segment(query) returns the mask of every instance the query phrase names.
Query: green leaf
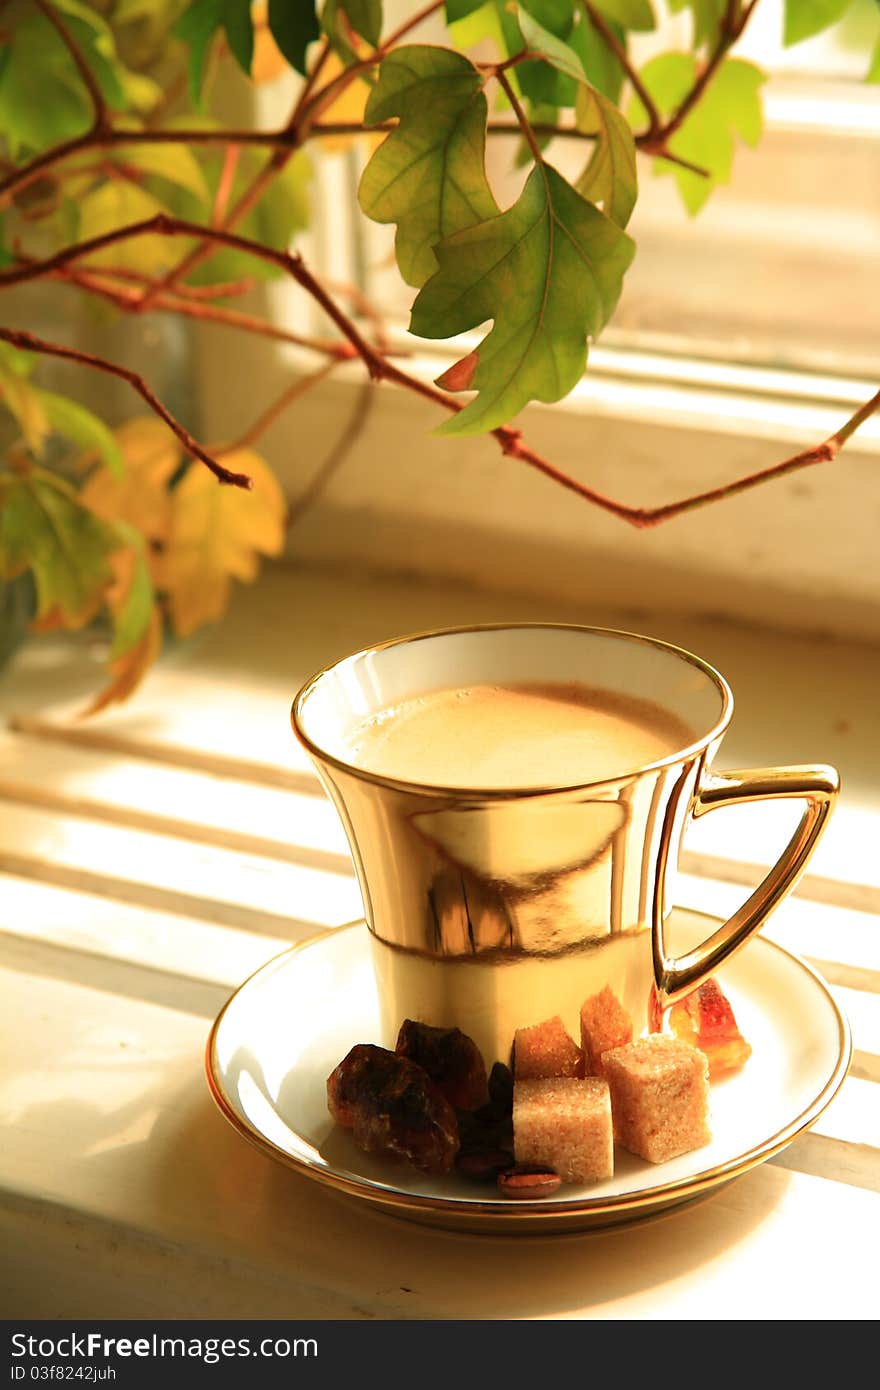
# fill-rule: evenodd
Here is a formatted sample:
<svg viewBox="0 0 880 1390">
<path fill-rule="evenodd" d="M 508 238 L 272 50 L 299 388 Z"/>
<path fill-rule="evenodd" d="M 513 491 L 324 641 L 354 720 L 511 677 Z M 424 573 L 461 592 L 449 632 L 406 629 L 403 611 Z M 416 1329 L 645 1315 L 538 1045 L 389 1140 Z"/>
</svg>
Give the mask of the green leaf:
<svg viewBox="0 0 880 1390">
<path fill-rule="evenodd" d="M 421 290 L 413 306 L 411 332 L 426 338 L 448 338 L 492 319 L 493 327 L 480 345 L 471 384 L 479 393 L 459 414 L 440 428 L 443 434 L 468 434 L 503 425 L 532 399 L 551 402 L 561 399 L 577 383 L 586 362 L 588 337 L 595 336 L 609 319 L 620 295 L 623 276 L 634 255 L 634 242 L 591 204 L 585 201 L 549 164 L 535 167 L 516 203 L 505 212 L 444 240 L 434 249 L 441 268 Z"/>
<path fill-rule="evenodd" d="M 0 356 L 0 401 L 14 418 L 29 450 L 34 454 L 40 454 L 50 431 L 50 426 L 41 392 L 27 380 L 29 372 L 17 358 L 10 355 L 17 350 L 10 348 Z"/>
<path fill-rule="evenodd" d="M 58 612 L 69 627 L 88 621 L 97 609 L 110 577 L 109 557 L 121 545 L 117 532 L 80 504 L 74 490 L 63 479 L 43 469 L 35 469 L 27 475 L 4 477 L 0 494 L 0 574 L 9 579 L 29 568 L 33 571 L 37 591 L 37 618 Z"/>
<path fill-rule="evenodd" d="M 118 146 L 106 154 L 114 163 L 140 170 L 144 173 L 188 191 L 204 205 L 211 199 L 203 168 L 190 148 L 183 144 L 169 144 Z"/>
<path fill-rule="evenodd" d="M 583 11 L 569 38 L 569 44 L 577 53 L 588 79 L 595 88 L 617 105 L 619 101 L 625 76 L 623 68 L 614 53 L 593 25 L 588 15 Z M 627 34 L 614 22 L 609 20 L 609 26 L 625 51 Z"/>
<path fill-rule="evenodd" d="M 529 51 L 540 53 L 546 61 L 577 83 L 585 82 L 585 74 L 579 57 L 565 42 L 544 27 L 524 6 L 519 5 L 519 22 L 524 42 Z"/>
<path fill-rule="evenodd" d="M 719 67 L 711 83 L 679 129 L 668 141 L 670 151 L 706 170 L 708 178 L 662 160 L 654 161 L 655 173 L 674 176 L 687 210 L 693 215 L 700 210 L 717 184 L 730 182 L 737 135 L 750 146 L 758 144 L 762 129 L 762 111 L 760 89 L 766 76 L 750 62 L 729 57 Z M 692 88 L 697 74 L 697 61 L 691 53 L 665 53 L 651 60 L 641 71 L 641 77 L 662 116 L 669 116 Z M 630 119 L 635 124 L 642 124 L 647 116 L 640 101 L 635 97 L 630 108 Z"/>
<path fill-rule="evenodd" d="M 123 81 L 124 68 L 119 62 L 111 29 L 99 14 L 87 5 L 75 0 L 53 0 L 71 36 L 80 47 L 84 58 L 97 82 L 105 99 L 112 108 L 121 109 L 125 107 L 125 95 Z M 69 53 L 67 58 L 72 63 Z"/>
<path fill-rule="evenodd" d="M 517 65 L 514 71 L 522 94 L 536 104 L 547 104 L 558 108 L 573 106 L 580 67 L 579 59 L 567 49 L 566 42 L 572 30 L 574 15 L 573 0 L 528 0 L 528 6 L 495 0 L 501 12 L 501 24 L 508 53 L 513 54 L 532 46 L 526 37 L 526 26 L 538 27 L 551 43 L 556 40 L 575 62 L 574 72 L 568 70 L 563 62 L 530 61 Z"/>
<path fill-rule="evenodd" d="M 36 6 L 18 4 L 14 27 L 10 26 L 10 15 L 4 15 L 3 23 L 12 37 L 4 51 L 5 59 L 0 70 L 0 126 L 9 156 L 16 160 L 23 150 L 39 151 L 85 131 L 92 120 L 91 103 L 87 92 L 58 33 Z"/>
<path fill-rule="evenodd" d="M 145 74 L 139 73 L 125 73 L 122 80 L 124 89 L 126 106 L 140 113 L 146 114 L 152 111 L 163 97 L 163 90 L 159 83 Z"/>
<path fill-rule="evenodd" d="M 253 60 L 254 42 L 254 32 L 251 11 L 251 0 L 223 0 L 223 24 L 230 50 L 244 73 L 250 75 Z"/>
<path fill-rule="evenodd" d="M 115 437 L 102 420 L 75 400 L 41 389 L 39 395 L 48 423 L 54 431 L 88 452 L 97 454 L 113 476 L 118 477 L 124 473 L 125 467 L 123 457 Z"/>
<path fill-rule="evenodd" d="M 122 227 L 152 217 L 165 209 L 163 204 L 143 188 L 122 179 L 111 179 L 87 194 L 80 203 L 80 235 L 84 241 Z M 146 235 L 122 241 L 87 258 L 83 265 L 111 264 L 149 273 L 169 268 L 180 254 L 180 246 L 175 247 L 171 238 L 158 235 Z"/>
<path fill-rule="evenodd" d="M 126 585 L 120 601 L 113 604 L 113 619 L 114 635 L 110 655 L 111 659 L 116 659 L 132 649 L 144 636 L 152 616 L 155 598 L 144 537 L 132 526 L 124 522 L 115 522 L 115 528 L 122 541 L 126 543 L 129 553 L 126 559 Z"/>
<path fill-rule="evenodd" d="M 454 19 L 448 18 L 450 38 L 459 49 L 470 49 L 489 39 L 501 59 L 509 56 L 508 39 L 509 30 L 505 26 L 505 17 L 508 22 L 513 18 L 497 5 L 494 0 L 479 0 L 479 3 L 468 8 L 460 7 L 461 13 Z M 508 75 L 513 85 L 518 85 L 517 69 L 511 69 Z M 517 41 L 520 34 L 514 21 L 513 26 Z M 514 48 L 520 48 L 522 43 L 516 42 Z"/>
<path fill-rule="evenodd" d="M 18 348 L 11 344 L 0 340 L 0 373 L 11 373 L 20 377 L 26 378 L 32 375 L 36 362 L 35 353 Z"/>
<path fill-rule="evenodd" d="M 270 31 L 280 51 L 294 69 L 302 74 L 306 75 L 306 51 L 310 43 L 318 39 L 321 31 L 313 0 L 268 0 L 268 19 Z"/>
<path fill-rule="evenodd" d="M 482 76 L 466 58 L 447 49 L 415 44 L 392 51 L 381 64 L 378 83 L 371 92 L 364 117 L 368 125 L 398 117 L 399 124 L 375 152 L 363 173 L 358 194 L 362 210 L 375 221 L 397 223 L 396 252 L 400 272 L 409 285 L 420 286 L 438 269 L 432 247 L 443 238 L 499 212 L 485 174 L 484 161 L 487 108 Z"/>
<path fill-rule="evenodd" d="M 715 43 L 726 8 L 726 0 L 668 0 L 670 11 L 679 12 L 686 8 L 691 9 L 693 22 L 692 47 L 697 50 L 707 43 Z"/>
<path fill-rule="evenodd" d="M 576 111 L 578 128 L 597 137 L 593 153 L 576 186 L 581 195 L 592 202 L 601 203 L 606 214 L 621 228 L 627 225 L 638 197 L 638 187 L 635 144 L 631 128 L 618 107 L 595 89 L 585 85 L 579 90 Z"/>
<path fill-rule="evenodd" d="M 351 42 L 352 32 L 376 48 L 380 41 L 383 18 L 382 13 L 382 0 L 326 0 L 322 16 L 322 27 L 333 45 L 347 63 L 357 58 Z"/>
<path fill-rule="evenodd" d="M 628 222 L 637 198 L 636 152 L 632 130 L 618 107 L 589 84 L 577 53 L 545 30 L 521 6 L 520 23 L 525 41 L 529 49 L 540 53 L 554 66 L 567 73 L 578 85 L 576 108 L 578 129 L 596 136 L 596 145 L 588 165 L 576 186 L 582 196 L 593 202 L 601 202 L 607 215 L 622 228 Z"/>
<path fill-rule="evenodd" d="M 0 669 L 6 664 L 26 638 L 36 610 L 35 589 L 31 572 L 25 572 L 11 581 L 0 584 Z"/>
<path fill-rule="evenodd" d="M 880 40 L 878 40 L 866 78 L 866 82 L 876 83 L 880 83 Z"/>
<path fill-rule="evenodd" d="M 180 16 L 173 28 L 173 33 L 189 46 L 188 81 L 189 98 L 194 107 L 201 109 L 205 65 L 213 40 L 224 19 L 223 0 L 194 0 L 193 4 Z"/>
<path fill-rule="evenodd" d="M 237 226 L 236 230 L 246 237 L 278 249 L 287 249 L 296 233 L 305 229 L 310 221 L 309 187 L 312 175 L 311 161 L 304 150 L 292 157 L 274 179 L 258 203 Z M 205 285 L 235 280 L 243 276 L 266 280 L 285 274 L 280 268 L 254 256 L 231 248 L 221 247 L 187 278 L 190 284 Z M 242 150 L 230 200 L 232 206 L 264 166 L 270 157 Z M 216 158 L 204 167 L 212 195 L 219 175 L 221 161 Z M 176 255 L 182 254 L 179 246 Z"/>
<path fill-rule="evenodd" d="M 783 41 L 785 46 L 791 46 L 823 31 L 839 21 L 849 7 L 851 0 L 785 0 L 784 26 Z"/>
<path fill-rule="evenodd" d="M 657 25 L 650 0 L 593 0 L 593 7 L 609 19 L 614 21 L 624 29 L 641 32 L 652 31 Z M 674 0 L 670 0 L 670 8 L 680 8 L 680 4 L 676 7 Z"/>
<path fill-rule="evenodd" d="M 447 24 L 452 24 L 466 18 L 484 5 L 487 0 L 446 0 L 445 11 Z"/>
</svg>

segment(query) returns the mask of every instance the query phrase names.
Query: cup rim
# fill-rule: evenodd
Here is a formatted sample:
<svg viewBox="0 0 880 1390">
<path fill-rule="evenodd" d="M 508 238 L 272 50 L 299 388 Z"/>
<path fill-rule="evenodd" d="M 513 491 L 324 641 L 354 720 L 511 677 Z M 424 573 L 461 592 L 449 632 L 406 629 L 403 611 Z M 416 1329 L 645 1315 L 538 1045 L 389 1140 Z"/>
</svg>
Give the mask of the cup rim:
<svg viewBox="0 0 880 1390">
<path fill-rule="evenodd" d="M 733 712 L 733 693 L 726 679 L 709 662 L 686 649 L 661 639 L 616 628 L 560 622 L 520 621 L 459 625 L 421 630 L 391 638 L 356 650 L 325 665 L 303 683 L 292 702 L 290 718 L 294 736 L 319 764 L 327 764 L 359 780 L 405 793 L 446 798 L 484 800 L 512 800 L 615 786 L 645 773 L 685 762 L 707 749 L 728 728 Z M 302 716 L 303 707 L 310 694 L 324 678 L 344 663 L 394 647 L 438 637 L 456 636 L 471 633 L 516 630 L 566 631 L 621 638 L 651 646 L 677 657 L 695 667 L 713 683 L 721 698 L 721 713 L 707 732 L 684 747 L 616 777 L 537 787 L 464 787 L 396 778 L 361 767 L 322 748 L 304 730 Z"/>
</svg>

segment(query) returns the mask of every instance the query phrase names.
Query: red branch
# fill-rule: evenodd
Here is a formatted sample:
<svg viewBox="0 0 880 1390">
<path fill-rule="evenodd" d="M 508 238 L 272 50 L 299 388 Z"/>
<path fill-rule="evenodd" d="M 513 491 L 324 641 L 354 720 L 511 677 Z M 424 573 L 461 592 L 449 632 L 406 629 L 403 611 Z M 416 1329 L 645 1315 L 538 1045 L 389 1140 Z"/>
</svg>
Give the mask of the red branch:
<svg viewBox="0 0 880 1390">
<path fill-rule="evenodd" d="M 300 255 L 274 249 L 223 229 L 211 229 L 160 213 L 152 218 L 120 228 L 62 250 L 41 262 L 33 262 L 0 272 L 0 286 L 39 277 L 115 243 L 141 235 L 157 233 L 172 236 L 190 236 L 198 234 L 270 262 L 284 269 L 319 303 L 366 366 L 373 381 L 386 380 L 411 391 L 454 413 L 464 408 L 453 397 L 403 370 L 368 342 L 304 264 Z M 520 430 L 504 425 L 491 431 L 506 455 L 524 462 L 581 497 L 641 530 L 651 528 L 686 512 L 749 489 L 765 481 L 797 469 L 833 460 L 858 427 L 880 408 L 880 390 L 823 443 L 771 467 L 710 490 L 655 508 L 630 507 L 594 490 L 552 464 L 522 442 Z M 94 358 L 90 364 L 128 379 L 148 401 L 139 377 Z M 51 345 L 33 348 L 80 360 L 90 360 L 83 354 Z M 188 446 L 220 476 L 219 464 L 192 442 Z M 181 438 L 180 428 L 161 406 L 158 411 Z"/>
<path fill-rule="evenodd" d="M 229 471 L 216 461 L 172 415 L 137 373 L 96 355 L 45 340 L 24 330 L 17 330 L 0 327 L 0 338 L 18 348 L 70 360 L 124 380 L 129 383 L 181 442 L 187 453 L 199 458 L 222 483 L 248 489 L 253 485 L 248 475 Z"/>
<path fill-rule="evenodd" d="M 36 0 L 36 3 L 48 21 L 53 25 L 63 42 L 89 95 L 93 110 L 92 134 L 105 129 L 108 125 L 106 104 L 99 85 L 85 58 L 58 11 L 48 0 Z"/>
</svg>

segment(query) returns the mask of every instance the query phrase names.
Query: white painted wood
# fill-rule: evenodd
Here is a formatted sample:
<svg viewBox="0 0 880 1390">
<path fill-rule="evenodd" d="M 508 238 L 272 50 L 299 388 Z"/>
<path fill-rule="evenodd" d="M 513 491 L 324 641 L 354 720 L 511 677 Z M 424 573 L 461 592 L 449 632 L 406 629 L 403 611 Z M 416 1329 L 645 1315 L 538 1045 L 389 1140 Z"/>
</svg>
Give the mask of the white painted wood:
<svg viewBox="0 0 880 1390">
<path fill-rule="evenodd" d="M 214 1111 L 201 1077 L 205 1020 L 34 975 L 2 973 L 4 1065 L 0 1084 L 0 1114 L 9 1139 L 0 1156 L 0 1206 L 7 1238 L 17 1246 L 37 1224 L 39 1262 L 2 1275 L 9 1312 L 68 1316 L 147 1315 L 272 1316 L 284 1305 L 288 1316 L 656 1318 L 869 1317 L 874 1309 L 872 1251 L 880 1232 L 880 1208 L 858 1188 L 765 1166 L 674 1216 L 636 1227 L 563 1239 L 534 1237 L 525 1242 L 436 1231 L 364 1211 L 357 1203 L 343 1202 L 254 1152 Z M 81 1283 L 70 1234 L 85 1222 L 87 1278 Z M 36 1013 L 47 1022 L 35 1036 L 21 1029 L 21 1019 Z M 164 1251 L 169 1281 L 144 1278 Z M 836 1275 L 829 1281 L 815 1279 L 816 1261 Z"/>
<path fill-rule="evenodd" d="M 277 569 L 258 588 L 238 596 L 228 624 L 177 650 L 154 671 L 137 701 L 86 724 L 72 719 L 100 678 L 90 646 L 32 643 L 0 684 L 0 717 L 18 717 L 17 731 L 0 732 L 0 1073 L 0 1240 L 15 1258 L 0 1263 L 0 1303 L 9 1316 L 412 1317 L 744 1318 L 875 1317 L 870 1253 L 880 1235 L 876 1197 L 880 1186 L 880 887 L 873 848 L 880 823 L 880 750 L 874 736 L 879 654 L 868 646 L 788 636 L 773 638 L 692 618 L 648 619 L 618 610 L 421 584 Z M 817 965 L 850 1017 L 857 1049 L 852 1074 L 816 1126 L 773 1160 L 700 1203 L 642 1227 L 559 1240 L 504 1241 L 422 1229 L 345 1203 L 254 1152 L 214 1112 L 201 1071 L 208 1026 L 232 988 L 292 940 L 361 913 L 344 836 L 288 726 L 289 701 L 303 679 L 328 661 L 380 638 L 427 627 L 509 618 L 584 621 L 655 633 L 705 654 L 730 678 L 738 705 L 721 766 L 828 760 L 841 766 L 845 791 L 801 890 L 777 911 L 764 933 Z M 726 916 L 786 837 L 779 808 L 752 817 L 746 810 L 696 825 L 678 887 L 681 903 Z M 837 1277 L 816 1280 L 817 1262 Z"/>
<path fill-rule="evenodd" d="M 363 914 L 358 886 L 349 873 L 337 873 L 202 844 L 191 844 L 172 836 L 130 830 L 100 822 L 67 817 L 0 800 L 0 871 L 25 872 L 42 880 L 104 893 L 129 901 L 172 911 L 182 910 L 210 921 L 239 926 L 251 923 L 293 941 L 320 927 L 341 924 Z"/>
<path fill-rule="evenodd" d="M 19 733 L 0 735 L 0 799 L 77 816 L 159 833 L 346 873 L 352 872 L 349 852 L 339 818 L 314 777 L 308 777 L 309 793 L 177 768 L 138 756 L 139 743 L 132 744 L 133 755 L 106 756 L 110 750 L 60 742 L 44 721 L 45 737 Z"/>
<path fill-rule="evenodd" d="M 35 971 L 48 968 L 54 952 L 78 953 L 98 971 L 106 962 L 118 962 L 194 982 L 204 982 L 231 991 L 263 964 L 287 947 L 278 937 L 139 906 L 107 896 L 75 890 L 16 875 L 0 874 L 0 958 L 7 959 L 13 938 L 19 945 L 21 958 L 27 958 Z"/>
</svg>

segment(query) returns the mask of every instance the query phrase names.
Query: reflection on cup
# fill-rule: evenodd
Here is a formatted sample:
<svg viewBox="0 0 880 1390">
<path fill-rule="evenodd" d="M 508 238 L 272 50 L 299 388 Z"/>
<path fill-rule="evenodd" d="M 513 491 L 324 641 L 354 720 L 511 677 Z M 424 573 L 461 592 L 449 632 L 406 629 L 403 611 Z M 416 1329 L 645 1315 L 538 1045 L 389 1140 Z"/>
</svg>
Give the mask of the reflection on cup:
<svg viewBox="0 0 880 1390">
<path fill-rule="evenodd" d="M 650 1004 L 665 1006 L 705 978 L 747 940 L 799 878 L 821 832 L 839 785 L 833 768 L 817 766 L 715 774 L 710 765 L 732 714 L 732 695 L 724 679 L 701 659 L 660 641 L 617 631 L 558 625 L 523 624 L 448 630 L 401 638 L 346 658 L 316 675 L 297 693 L 292 716 L 295 733 L 307 749 L 345 827 L 360 884 L 372 943 L 387 1047 L 405 1018 L 461 1029 L 476 1040 L 487 1061 L 508 1060 L 514 1031 L 558 1014 L 576 1038 L 583 1000 L 608 988 L 632 1018 L 636 1036 L 655 1023 Z M 662 937 L 682 835 L 690 817 L 720 806 L 773 797 L 800 798 L 806 806 L 798 827 L 776 865 L 738 913 L 697 950 L 678 961 L 668 958 Z"/>
</svg>

